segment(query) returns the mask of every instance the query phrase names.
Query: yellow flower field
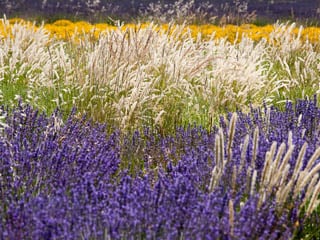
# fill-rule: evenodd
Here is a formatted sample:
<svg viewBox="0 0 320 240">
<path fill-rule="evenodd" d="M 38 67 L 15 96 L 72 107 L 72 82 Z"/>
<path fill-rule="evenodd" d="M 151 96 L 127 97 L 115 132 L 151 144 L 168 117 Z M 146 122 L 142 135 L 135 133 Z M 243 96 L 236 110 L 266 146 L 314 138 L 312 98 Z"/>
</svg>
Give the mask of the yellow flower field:
<svg viewBox="0 0 320 240">
<path fill-rule="evenodd" d="M 51 34 L 51 36 L 61 40 L 68 40 L 72 39 L 77 40 L 83 36 L 91 36 L 93 40 L 97 40 L 102 32 L 115 30 L 119 28 L 124 31 L 127 29 L 133 29 L 146 28 L 152 26 L 157 30 L 167 32 L 169 28 L 178 27 L 169 24 L 165 24 L 160 26 L 153 26 L 152 23 L 143 23 L 139 25 L 131 24 L 126 24 L 118 27 L 103 23 L 91 24 L 85 21 L 73 22 L 66 20 L 59 20 L 51 24 L 44 24 L 43 28 Z M 211 37 L 218 39 L 224 38 L 231 42 L 240 42 L 243 36 L 246 36 L 257 42 L 264 38 L 264 39 L 269 40 L 275 32 L 276 26 L 274 25 L 258 26 L 251 24 L 244 24 L 240 26 L 233 25 L 219 26 L 206 24 L 208 25 L 192 25 L 180 26 L 183 32 L 190 34 L 196 39 L 200 34 L 202 38 L 208 39 Z M 320 37 L 320 28 L 316 27 L 308 27 L 304 28 L 295 27 L 289 31 L 293 38 L 298 38 L 303 41 L 308 41 L 314 44 L 319 43 Z M 22 19 L 9 19 L 10 26 L 12 26 L 16 23 L 29 25 L 32 28 L 39 28 L 33 24 Z M 0 34 L 4 36 L 8 35 L 8 30 L 3 21 L 0 25 Z"/>
</svg>

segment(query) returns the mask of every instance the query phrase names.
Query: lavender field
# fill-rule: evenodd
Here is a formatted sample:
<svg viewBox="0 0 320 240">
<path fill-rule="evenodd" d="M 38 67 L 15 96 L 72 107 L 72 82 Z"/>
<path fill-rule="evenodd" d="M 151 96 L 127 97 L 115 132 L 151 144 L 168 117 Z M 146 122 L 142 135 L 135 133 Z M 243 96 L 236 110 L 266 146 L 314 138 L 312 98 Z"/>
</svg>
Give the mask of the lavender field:
<svg viewBox="0 0 320 240">
<path fill-rule="evenodd" d="M 9 112 L 2 107 L 2 113 L 7 115 L 2 124 L 3 128 L 0 139 L 1 219 L 0 230 L 2 239 L 227 239 L 280 239 L 299 238 L 305 224 L 312 220 L 313 234 L 319 237 L 318 220 L 320 184 L 319 179 L 320 160 L 319 133 L 320 110 L 315 101 L 300 100 L 294 105 L 287 103 L 284 112 L 274 108 L 253 109 L 250 113 L 231 113 L 221 120 L 220 126 L 208 131 L 199 126 L 190 126 L 185 129 L 177 128 L 175 134 L 163 137 L 148 129 L 122 135 L 118 130 L 106 135 L 105 126 L 75 117 L 73 112 L 63 125 L 58 112 L 49 117 L 28 106 L 21 105 Z"/>
</svg>

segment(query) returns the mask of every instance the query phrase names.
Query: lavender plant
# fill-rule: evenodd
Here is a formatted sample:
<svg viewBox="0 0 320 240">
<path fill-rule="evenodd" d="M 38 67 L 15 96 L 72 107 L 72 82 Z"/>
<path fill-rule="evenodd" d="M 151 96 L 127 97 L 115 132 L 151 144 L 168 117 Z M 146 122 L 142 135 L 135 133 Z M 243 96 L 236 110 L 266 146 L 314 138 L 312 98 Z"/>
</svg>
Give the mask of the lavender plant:
<svg viewBox="0 0 320 240">
<path fill-rule="evenodd" d="M 317 215 L 319 188 L 319 129 L 320 111 L 315 100 L 301 100 L 294 104 L 288 102 L 284 111 L 273 108 L 252 109 L 250 113 L 237 112 L 221 118 L 220 125 L 209 131 L 201 127 L 193 126 L 177 129 L 174 136 L 162 136 L 147 127 L 144 132 L 122 133 L 116 130 L 111 134 L 106 134 L 105 126 L 93 123 L 85 119 L 77 119 L 75 110 L 67 120 L 62 120 L 57 110 L 50 118 L 23 104 L 12 110 L 1 107 L 3 131 L 0 135 L 0 238 L 7 239 L 196 239 L 288 239 L 300 234 L 308 220 Z"/>
<path fill-rule="evenodd" d="M 119 152 L 116 133 L 110 136 L 106 136 L 104 126 L 95 126 L 89 123 L 70 118 L 61 126 L 61 119 L 58 113 L 49 118 L 28 107 L 19 106 L 7 117 L 6 121 L 9 126 L 2 131 L 0 143 L 1 153 L 0 187 L 1 195 L 1 222 L 0 226 L 1 238 L 6 239 L 42 239 L 59 238 L 68 233 L 68 239 L 78 236 L 80 228 L 86 228 L 87 217 L 94 219 L 94 212 L 88 214 L 93 210 L 85 208 L 92 206 L 89 202 L 98 200 L 100 193 L 106 194 L 105 188 L 118 167 L 119 161 Z"/>
</svg>

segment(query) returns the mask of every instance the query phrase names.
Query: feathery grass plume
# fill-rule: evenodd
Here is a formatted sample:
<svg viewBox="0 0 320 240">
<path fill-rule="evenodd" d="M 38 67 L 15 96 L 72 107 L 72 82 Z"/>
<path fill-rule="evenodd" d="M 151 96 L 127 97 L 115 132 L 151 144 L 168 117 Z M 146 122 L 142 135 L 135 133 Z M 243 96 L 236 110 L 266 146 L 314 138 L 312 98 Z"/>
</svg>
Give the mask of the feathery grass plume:
<svg viewBox="0 0 320 240">
<path fill-rule="evenodd" d="M 302 208 L 303 210 L 303 207 L 307 205 L 308 201 L 311 202 L 312 195 L 316 193 L 315 189 L 317 188 L 316 185 L 319 181 L 319 174 L 315 174 L 317 175 L 314 175 L 312 179 L 308 185 L 303 201 L 301 204 L 300 210 L 300 212 Z"/>
<path fill-rule="evenodd" d="M 285 145 L 283 142 L 278 149 L 276 156 L 275 155 L 277 145 L 274 141 L 270 149 L 266 154 L 266 158 L 264 166 L 262 172 L 261 178 L 259 182 L 260 187 L 259 192 L 260 197 L 258 206 L 260 207 L 263 202 L 264 202 L 274 189 L 277 189 L 276 195 L 276 199 L 279 204 L 285 202 L 291 190 L 294 183 L 292 177 L 290 179 L 288 184 L 286 184 L 288 175 L 289 175 L 290 166 L 288 163 L 292 154 L 294 149 L 294 145 L 289 145 L 288 149 L 285 155 L 283 155 L 285 149 Z"/>
<path fill-rule="evenodd" d="M 256 187 L 255 187 L 257 183 L 256 179 L 257 177 L 257 171 L 255 168 L 253 171 L 251 183 L 250 192 L 250 196 L 253 196 L 256 190 Z"/>
<path fill-rule="evenodd" d="M 287 164 L 291 156 L 295 146 L 291 145 L 288 150 L 283 159 L 281 165 L 278 170 L 275 177 L 276 180 L 273 181 L 273 186 L 277 186 L 277 180 L 279 182 L 278 184 L 279 188 L 278 190 L 279 192 L 283 192 L 282 197 L 277 200 L 280 202 L 285 202 L 286 198 L 287 200 L 288 195 L 291 190 L 289 186 L 289 185 L 283 189 L 282 188 L 287 177 L 289 172 L 290 166 L 291 165 Z M 291 178 L 289 182 L 292 181 L 293 184 L 293 179 Z"/>
<path fill-rule="evenodd" d="M 268 189 L 269 192 L 271 192 L 272 188 L 275 187 L 279 189 L 280 192 L 283 187 L 284 187 L 285 183 L 286 183 L 290 168 L 290 164 L 288 164 L 288 162 L 291 156 L 295 146 L 291 145 L 283 158 L 280 166 L 274 165 L 276 166 L 275 170 L 277 171 L 273 171 L 272 176 Z"/>
<path fill-rule="evenodd" d="M 318 148 L 314 153 L 308 162 L 308 163 L 305 168 L 304 171 L 310 172 L 311 169 L 318 159 L 320 155 L 320 148 Z"/>
<path fill-rule="evenodd" d="M 236 165 L 234 165 L 232 171 L 231 186 L 231 187 L 234 195 L 236 192 L 236 187 L 237 175 L 238 169 Z"/>
<path fill-rule="evenodd" d="M 4 110 L 0 108 L 0 133 L 2 133 L 5 128 L 9 126 L 8 125 L 5 120 L 6 120 L 7 114 Z"/>
<path fill-rule="evenodd" d="M 209 192 L 212 192 L 216 186 L 217 185 L 217 181 L 220 179 L 221 175 L 221 174 L 217 168 L 217 166 L 214 166 L 214 167 L 211 172 L 211 176 L 209 184 Z"/>
<path fill-rule="evenodd" d="M 288 146 L 294 145 L 293 144 L 293 135 L 292 131 L 289 131 L 288 134 L 288 144 L 287 142 Z"/>
<path fill-rule="evenodd" d="M 320 182 L 319 180 L 317 184 L 313 189 L 313 193 L 309 203 L 309 205 L 307 209 L 306 214 L 308 216 L 319 206 L 320 202 L 319 198 L 318 200 L 320 193 Z"/>
<path fill-rule="evenodd" d="M 279 173 L 282 172 L 287 165 L 292 155 L 293 151 L 295 147 L 294 145 L 289 145 L 288 149 L 286 153 L 281 162 L 280 166 L 278 168 L 279 172 L 278 170 Z"/>
<path fill-rule="evenodd" d="M 294 190 L 295 191 L 295 195 L 297 195 L 309 184 L 311 179 L 319 172 L 320 168 L 320 163 L 309 170 L 311 171 L 306 171 L 304 170 L 299 173 L 299 176 L 297 180 L 297 183 Z M 320 156 L 319 154 L 318 157 Z"/>
<path fill-rule="evenodd" d="M 258 208 L 260 208 L 262 204 L 266 199 L 266 198 L 269 194 L 269 192 L 267 192 L 269 185 L 270 178 L 271 174 L 270 174 L 273 169 L 273 159 L 276 149 L 277 143 L 275 142 L 273 142 L 268 152 L 266 152 L 265 158 L 265 162 L 262 173 L 261 178 L 259 184 L 260 184 L 259 195 L 260 195 L 258 204 Z"/>
<path fill-rule="evenodd" d="M 252 167 L 248 167 L 245 169 L 246 179 L 245 183 L 246 185 L 246 189 L 245 187 L 246 191 L 244 192 L 249 193 L 251 190 L 252 182 L 252 178 L 254 173 L 254 169 L 250 168 Z"/>
<path fill-rule="evenodd" d="M 291 178 L 285 186 L 284 184 L 282 188 L 277 190 L 276 195 L 276 200 L 278 205 L 278 209 L 281 209 L 282 204 L 285 203 L 294 186 L 293 178 L 292 180 Z"/>
<path fill-rule="evenodd" d="M 234 207 L 234 203 L 232 199 L 230 199 L 228 203 L 229 217 L 229 218 L 230 234 L 232 238 L 234 235 L 234 224 L 235 218 Z"/>
<path fill-rule="evenodd" d="M 298 118 L 298 121 L 297 126 L 300 127 L 302 118 L 302 114 L 300 114 Z"/>
<path fill-rule="evenodd" d="M 251 182 L 250 195 L 253 195 L 255 191 L 255 186 L 258 182 L 259 188 L 258 190 L 259 194 L 258 209 L 275 190 L 276 201 L 280 210 L 282 205 L 286 202 L 291 193 L 293 193 L 293 199 L 297 199 L 300 195 L 302 191 L 305 191 L 304 198 L 300 204 L 299 211 L 309 202 L 307 213 L 308 214 L 315 210 L 319 203 L 317 200 L 319 193 L 318 181 L 319 177 L 320 163 L 315 164 L 320 155 L 320 148 L 316 149 L 310 158 L 306 167 L 302 170 L 302 165 L 308 144 L 305 142 L 302 146 L 299 152 L 294 166 L 289 165 L 289 161 L 293 153 L 295 146 L 292 140 L 292 132 L 288 131 L 288 147 L 284 156 L 283 156 L 286 144 L 282 142 L 277 151 L 277 143 L 273 142 L 269 151 L 266 151 L 265 160 L 260 179 L 257 179 L 257 170 L 255 169 L 252 175 Z M 289 174 L 290 170 L 293 166 L 293 173 Z"/>
<path fill-rule="evenodd" d="M 242 145 L 241 150 L 241 157 L 239 169 L 239 172 L 241 172 L 245 165 L 246 157 L 249 144 L 249 140 L 250 138 L 249 134 L 247 134 Z"/>
<path fill-rule="evenodd" d="M 270 126 L 271 126 L 270 117 L 271 110 L 270 107 L 267 107 L 266 112 L 265 118 L 266 126 L 266 131 L 268 134 L 269 130 Z"/>
<path fill-rule="evenodd" d="M 303 27 L 301 26 L 298 31 L 300 32 L 296 35 L 293 34 L 294 28 L 295 30 L 296 23 L 293 23 L 288 26 L 288 24 L 278 22 L 274 24 L 274 31 L 271 32 L 269 36 L 269 41 L 270 41 L 272 45 L 277 45 L 281 42 L 280 50 L 280 54 L 286 54 L 300 48 L 303 43 L 300 39 L 301 38 L 301 34 Z"/>
<path fill-rule="evenodd" d="M 237 114 L 238 113 L 234 112 L 231 118 L 229 123 L 228 136 L 227 155 L 227 159 L 225 159 L 225 153 L 224 136 L 222 128 L 219 128 L 217 135 L 216 133 L 215 142 L 215 166 L 213 170 L 212 170 L 209 188 L 211 192 L 218 183 L 220 178 L 224 171 L 225 165 L 227 162 L 231 161 L 232 157 L 232 145 L 236 128 Z M 233 188 L 235 191 L 236 178 L 237 172 L 237 168 L 235 165 L 232 172 L 232 182 Z"/>
<path fill-rule="evenodd" d="M 269 178 L 274 167 L 273 164 L 273 158 L 276 151 L 277 144 L 278 143 L 274 141 L 271 146 L 269 151 L 267 153 L 266 151 L 265 162 L 263 169 L 261 177 L 261 185 L 265 187 L 266 187 L 269 180 Z"/>
<path fill-rule="evenodd" d="M 308 144 L 306 141 L 302 146 L 299 152 L 298 158 L 292 174 L 292 175 L 295 179 L 296 181 L 299 176 L 299 172 L 300 172 L 303 165 L 303 160 L 307 150 Z"/>
<path fill-rule="evenodd" d="M 259 128 L 257 125 L 254 131 L 253 140 L 253 150 L 251 164 L 251 168 L 254 169 L 255 169 L 256 163 L 255 163 L 257 156 L 259 144 Z"/>
<path fill-rule="evenodd" d="M 228 134 L 228 144 L 227 149 L 228 157 L 227 161 L 230 161 L 232 158 L 232 148 L 233 140 L 236 128 L 236 124 L 238 116 L 236 112 L 235 111 L 232 115 L 229 125 Z"/>
<path fill-rule="evenodd" d="M 225 155 L 225 143 L 223 129 L 221 128 L 219 128 L 218 133 L 219 138 L 217 140 L 219 141 L 218 148 L 220 148 L 218 152 L 219 156 L 217 160 L 216 159 L 216 163 L 219 168 L 219 169 L 223 170 L 226 162 Z"/>
<path fill-rule="evenodd" d="M 275 172 L 280 166 L 280 162 L 284 153 L 286 146 L 285 142 L 284 144 L 283 142 L 278 149 L 277 153 L 270 169 L 271 169 L 270 174 L 270 176 L 274 179 L 273 177 Z"/>
<path fill-rule="evenodd" d="M 282 176 L 277 176 L 277 179 L 280 179 L 279 183 L 277 184 L 279 187 L 280 188 L 284 187 L 284 185 L 290 172 L 290 164 L 287 164 L 284 169 L 281 175 Z M 274 182 L 271 184 L 276 185 L 276 183 Z M 279 175 L 280 173 L 281 172 L 276 173 Z"/>
<path fill-rule="evenodd" d="M 211 173 L 211 177 L 209 187 L 209 191 L 212 191 L 217 185 L 224 171 L 224 169 L 226 161 L 224 155 L 225 148 L 224 147 L 224 136 L 223 131 L 220 127 L 218 131 L 218 132 L 215 136 L 215 165 Z"/>
</svg>

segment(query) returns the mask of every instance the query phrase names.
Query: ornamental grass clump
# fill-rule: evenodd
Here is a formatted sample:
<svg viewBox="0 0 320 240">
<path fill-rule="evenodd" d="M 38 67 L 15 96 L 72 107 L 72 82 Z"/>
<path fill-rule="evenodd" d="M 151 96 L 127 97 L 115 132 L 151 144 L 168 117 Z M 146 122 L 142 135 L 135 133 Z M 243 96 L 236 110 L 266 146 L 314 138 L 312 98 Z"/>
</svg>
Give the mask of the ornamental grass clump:
<svg viewBox="0 0 320 240">
<path fill-rule="evenodd" d="M 319 209 L 319 184 L 320 156 L 318 131 L 320 112 L 315 100 L 310 101 L 300 100 L 295 104 L 287 103 L 284 112 L 274 108 L 253 109 L 248 113 L 237 112 L 221 118 L 220 125 L 209 131 L 201 127 L 178 128 L 172 136 L 162 136 L 152 129 L 147 128 L 142 132 L 136 131 L 131 134 L 117 131 L 106 135 L 106 126 L 93 123 L 83 118 L 79 119 L 75 111 L 64 121 L 57 110 L 50 118 L 23 104 L 11 110 L 2 107 L 2 130 L 0 136 L 0 234 L 3 239 L 119 239 L 202 239 L 206 238 L 247 239 L 287 239 L 300 236 L 310 220 L 316 223 Z"/>
<path fill-rule="evenodd" d="M 294 25 L 276 24 L 267 30 L 251 26 L 228 26 L 221 28 L 214 26 L 202 26 L 208 30 L 207 34 L 199 32 L 196 27 L 172 24 L 161 25 L 147 24 L 132 24 L 109 28 L 100 26 L 97 37 L 94 26 L 84 22 L 73 23 L 62 19 L 54 24 L 56 30 L 65 33 L 70 31 L 76 33 L 62 40 L 58 33 L 54 34 L 46 25 L 38 26 L 17 21 L 9 21 L 3 18 L 0 25 L 0 103 L 14 105 L 21 99 L 39 109 L 52 113 L 57 107 L 68 115 L 73 106 L 77 107 L 78 115 L 86 114 L 93 119 L 124 130 L 133 130 L 145 125 L 156 127 L 167 132 L 173 131 L 176 125 L 187 125 L 195 122 L 207 128 L 212 126 L 220 114 L 240 108 L 244 111 L 249 111 L 249 104 L 260 107 L 264 101 L 268 104 L 282 104 L 287 99 L 301 98 L 319 93 L 320 55 L 318 44 L 303 37 L 303 28 L 297 29 Z M 80 34 L 82 28 L 81 37 L 77 38 L 76 31 L 77 26 Z M 262 35 L 258 38 L 254 38 L 254 33 Z M 63 29 L 71 25 L 71 30 Z"/>
</svg>

